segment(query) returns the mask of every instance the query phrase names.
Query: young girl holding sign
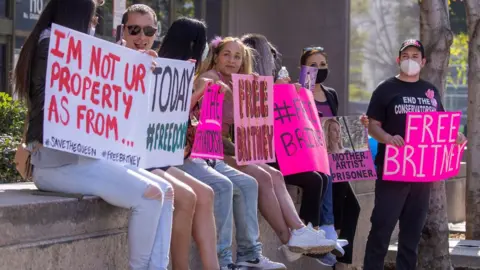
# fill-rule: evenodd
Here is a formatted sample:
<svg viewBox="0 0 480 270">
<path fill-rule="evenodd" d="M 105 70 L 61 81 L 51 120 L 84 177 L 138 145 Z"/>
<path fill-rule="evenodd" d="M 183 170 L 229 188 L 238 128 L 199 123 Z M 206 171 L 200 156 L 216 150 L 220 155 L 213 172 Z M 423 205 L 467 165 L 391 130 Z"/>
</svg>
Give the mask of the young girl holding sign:
<svg viewBox="0 0 480 270">
<path fill-rule="evenodd" d="M 119 207 L 133 210 L 128 229 L 130 257 L 129 264 L 131 269 L 152 269 L 163 270 L 168 268 L 169 260 L 170 242 L 173 206 L 173 190 L 171 185 L 162 178 L 141 169 L 119 165 L 106 160 L 94 159 L 43 147 L 43 131 L 46 76 L 49 54 L 50 28 L 53 23 L 84 33 L 88 33 L 96 10 L 96 0 L 50 0 L 41 14 L 38 21 L 22 48 L 15 71 L 15 91 L 21 99 L 25 100 L 28 107 L 28 114 L 25 143 L 31 154 L 31 163 L 33 167 L 33 181 L 39 189 L 47 191 L 74 193 L 99 196 L 109 203 Z M 57 134 L 62 137 L 66 134 Z"/>
<path fill-rule="evenodd" d="M 180 168 L 212 187 L 215 193 L 215 216 L 218 238 L 217 243 L 218 247 L 217 251 L 222 269 L 237 269 L 233 263 L 231 250 L 232 238 L 232 213 L 234 218 L 236 227 L 236 240 L 238 244 L 237 253 L 237 266 L 254 267 L 258 269 L 286 269 L 283 264 L 270 261 L 267 257 L 262 256 L 261 245 L 258 241 L 259 235 L 259 228 L 257 214 L 258 188 L 255 179 L 229 166 L 222 160 L 207 160 L 196 158 L 187 160 Z M 208 78 L 221 85 L 226 92 L 223 110 L 224 133 L 228 134 L 230 126 L 233 122 L 233 102 L 231 88 L 231 74 L 236 73 L 250 74 L 252 70 L 251 50 L 238 39 L 234 38 L 228 38 L 222 39 L 218 38 L 211 43 L 209 55 L 202 65 L 199 78 Z M 224 153 L 229 154 L 228 148 Z"/>
<path fill-rule="evenodd" d="M 234 158 L 226 155 L 225 159 L 229 164 L 254 177 L 257 181 L 259 185 L 259 207 L 260 211 L 270 225 L 274 230 L 284 245 L 281 248 L 288 260 L 293 261 L 299 258 L 298 254 L 293 254 L 289 251 L 288 246 L 305 246 L 316 247 L 309 249 L 305 249 L 306 252 L 320 253 L 330 252 L 333 248 L 334 242 L 326 239 L 316 230 L 306 226 L 302 220 L 315 226 L 319 226 L 320 198 L 323 190 L 321 178 L 316 179 L 319 175 L 315 173 L 303 173 L 304 178 L 309 180 L 300 185 L 298 178 L 284 177 L 279 170 L 266 164 L 254 164 L 242 166 L 238 166 Z M 249 34 L 242 37 L 242 41 L 254 50 L 255 62 L 255 72 L 263 76 L 268 76 L 275 75 L 276 71 L 276 64 L 279 59 L 279 54 L 264 36 L 256 34 Z M 299 186 L 306 190 L 303 195 L 302 205 L 299 216 L 286 187 L 286 183 Z M 290 78 L 281 78 L 276 80 L 275 84 L 284 84 L 289 83 Z M 319 203 L 309 203 L 315 201 Z"/>
</svg>

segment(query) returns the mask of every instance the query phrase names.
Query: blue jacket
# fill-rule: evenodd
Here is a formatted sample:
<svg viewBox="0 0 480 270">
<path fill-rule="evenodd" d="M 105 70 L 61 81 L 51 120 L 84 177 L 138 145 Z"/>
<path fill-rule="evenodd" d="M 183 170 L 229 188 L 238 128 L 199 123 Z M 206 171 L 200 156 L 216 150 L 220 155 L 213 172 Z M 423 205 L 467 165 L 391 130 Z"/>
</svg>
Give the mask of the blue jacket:
<svg viewBox="0 0 480 270">
<path fill-rule="evenodd" d="M 369 139 L 368 139 L 370 151 L 371 151 L 373 160 L 375 160 L 376 155 L 378 150 L 377 147 L 378 149 L 378 143 L 373 137 L 369 136 Z"/>
</svg>

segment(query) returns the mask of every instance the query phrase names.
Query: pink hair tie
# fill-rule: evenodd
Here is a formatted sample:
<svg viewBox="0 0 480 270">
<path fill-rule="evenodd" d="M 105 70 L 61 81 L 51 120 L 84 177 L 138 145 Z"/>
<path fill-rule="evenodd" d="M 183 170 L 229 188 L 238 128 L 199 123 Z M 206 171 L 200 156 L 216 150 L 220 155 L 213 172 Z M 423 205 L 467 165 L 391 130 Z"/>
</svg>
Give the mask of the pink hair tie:
<svg viewBox="0 0 480 270">
<path fill-rule="evenodd" d="M 217 48 L 220 43 L 222 42 L 222 38 L 218 36 L 216 36 L 211 42 L 211 44 L 213 48 Z"/>
</svg>

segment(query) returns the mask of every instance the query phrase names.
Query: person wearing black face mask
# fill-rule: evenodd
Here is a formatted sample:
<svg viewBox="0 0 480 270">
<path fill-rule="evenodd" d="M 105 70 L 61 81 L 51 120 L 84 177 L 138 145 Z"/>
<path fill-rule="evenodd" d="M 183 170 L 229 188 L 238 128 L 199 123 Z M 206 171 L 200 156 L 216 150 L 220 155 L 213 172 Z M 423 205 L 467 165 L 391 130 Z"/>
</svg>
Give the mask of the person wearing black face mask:
<svg viewBox="0 0 480 270">
<path fill-rule="evenodd" d="M 360 211 L 360 206 L 353 190 L 348 182 L 336 183 L 333 185 L 331 177 L 326 188 L 321 213 L 321 229 L 326 232 L 327 239 L 333 240 L 337 240 L 337 247 L 333 252 L 322 257 L 314 256 L 310 257 L 317 257 L 317 261 L 323 265 L 328 266 L 334 266 L 337 261 L 346 264 L 351 264 L 353 255 L 353 243 Z M 336 91 L 332 88 L 323 85 L 329 74 L 327 55 L 322 47 L 308 47 L 303 49 L 303 51 L 300 62 L 301 66 L 309 66 L 318 68 L 314 93 L 315 102 L 320 117 L 328 117 L 337 116 L 338 108 L 338 97 Z M 347 242 L 344 240 L 338 240 L 338 238 L 348 240 L 348 245 L 344 246 Z M 340 230 L 340 235 L 337 235 L 336 230 Z"/>
</svg>

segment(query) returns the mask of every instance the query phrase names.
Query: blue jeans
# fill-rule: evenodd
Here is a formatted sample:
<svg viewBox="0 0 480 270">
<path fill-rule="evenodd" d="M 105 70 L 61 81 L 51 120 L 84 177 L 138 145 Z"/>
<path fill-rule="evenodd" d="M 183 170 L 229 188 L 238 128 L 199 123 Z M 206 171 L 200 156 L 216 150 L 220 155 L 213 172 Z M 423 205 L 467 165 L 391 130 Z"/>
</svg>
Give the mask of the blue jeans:
<svg viewBox="0 0 480 270">
<path fill-rule="evenodd" d="M 333 180 L 331 176 L 328 176 L 328 183 L 327 188 L 325 192 L 324 198 L 322 202 L 322 209 L 320 219 L 320 225 L 334 225 L 334 221 L 333 200 Z"/>
<path fill-rule="evenodd" d="M 210 161 L 208 162 L 202 159 L 195 158 L 185 160 L 184 164 L 177 167 L 210 186 L 214 191 L 215 196 L 214 203 L 214 211 L 217 233 L 217 251 L 220 265 L 223 266 L 233 263 L 231 247 L 232 245 L 232 220 L 234 215 L 236 231 L 237 255 L 237 262 L 243 262 L 253 260 L 260 257 L 262 250 L 262 244 L 258 241 L 259 235 L 259 229 L 257 213 L 258 195 L 258 186 L 255 179 L 229 166 L 223 160 Z"/>
<path fill-rule="evenodd" d="M 122 166 L 106 160 L 99 160 L 75 155 L 46 148 L 41 148 L 32 153 L 32 164 L 34 165 L 33 178 L 34 183 L 39 189 L 47 191 L 84 194 L 98 196 L 110 204 L 132 210 L 128 228 L 128 238 L 130 257 L 129 262 L 131 270 L 164 270 L 168 269 L 173 212 L 173 190 L 171 185 L 160 177 L 138 168 L 127 166 Z M 156 186 L 153 193 L 146 192 Z M 67 164 L 66 160 L 72 163 Z"/>
</svg>

